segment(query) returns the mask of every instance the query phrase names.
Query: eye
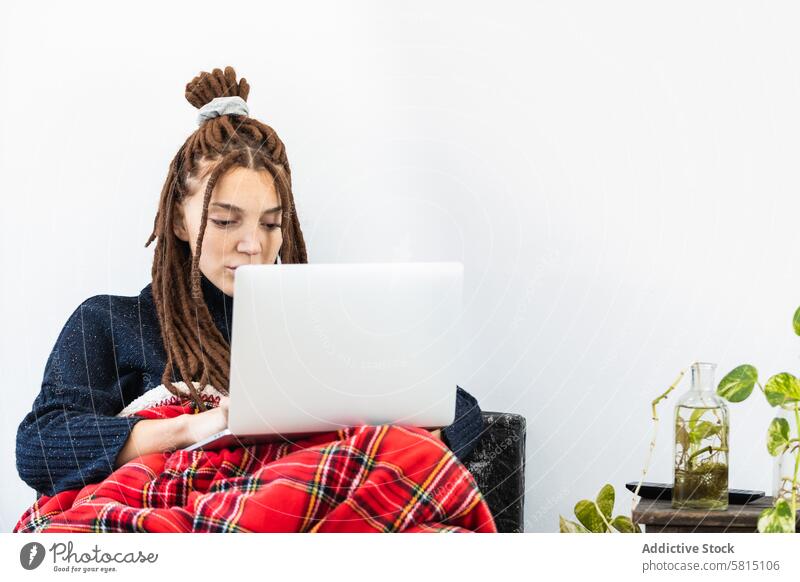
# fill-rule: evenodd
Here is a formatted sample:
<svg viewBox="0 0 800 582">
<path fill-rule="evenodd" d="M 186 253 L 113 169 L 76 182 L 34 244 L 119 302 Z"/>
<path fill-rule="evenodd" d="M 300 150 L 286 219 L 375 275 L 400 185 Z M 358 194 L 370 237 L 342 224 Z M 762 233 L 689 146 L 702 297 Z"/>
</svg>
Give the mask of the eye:
<svg viewBox="0 0 800 582">
<path fill-rule="evenodd" d="M 235 221 L 227 220 L 223 220 L 211 219 L 212 222 L 216 225 L 220 227 L 226 227 Z"/>
<path fill-rule="evenodd" d="M 264 224 L 262 225 L 268 228 L 268 230 L 272 230 L 279 229 L 281 226 L 281 224 L 276 224 L 272 223 L 274 224 Z"/>
</svg>

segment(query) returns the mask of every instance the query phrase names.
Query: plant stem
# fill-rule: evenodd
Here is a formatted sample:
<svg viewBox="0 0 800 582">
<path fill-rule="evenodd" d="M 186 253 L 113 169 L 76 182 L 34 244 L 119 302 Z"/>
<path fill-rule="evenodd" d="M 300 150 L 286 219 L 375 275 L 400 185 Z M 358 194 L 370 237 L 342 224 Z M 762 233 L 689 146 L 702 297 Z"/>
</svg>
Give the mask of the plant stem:
<svg viewBox="0 0 800 582">
<path fill-rule="evenodd" d="M 704 452 L 708 452 L 711 456 L 714 450 L 722 451 L 724 449 L 716 449 L 711 445 L 702 448 L 696 451 L 688 458 L 687 465 L 691 471 L 692 460 Z"/>
<path fill-rule="evenodd" d="M 800 469 L 800 452 L 795 452 L 795 463 L 792 483 L 791 506 L 793 526 L 793 530 L 796 529 L 797 494 L 796 496 L 798 477 L 798 472 Z M 794 410 L 795 420 L 799 438 L 800 436 L 800 406 L 795 402 Z"/>
<path fill-rule="evenodd" d="M 682 369 L 675 380 L 665 392 L 652 401 L 652 409 L 653 431 L 648 453 L 642 472 L 642 474 L 632 497 L 632 512 L 636 505 L 636 498 L 648 471 L 655 447 L 659 420 L 656 408 L 659 402 L 667 397 L 669 393 L 676 388 L 686 373 L 686 369 Z"/>
<path fill-rule="evenodd" d="M 611 533 L 612 527 L 611 525 L 605 517 L 603 513 L 603 512 L 599 506 L 596 501 L 593 501 L 594 504 L 598 513 L 606 526 L 608 530 L 608 533 Z"/>
<path fill-rule="evenodd" d="M 675 389 L 687 371 L 684 368 L 676 379 L 669 387 L 665 392 L 652 401 L 652 418 L 656 423 L 660 419 L 658 419 L 656 407 L 659 402 L 667 397 L 669 393 Z"/>
</svg>

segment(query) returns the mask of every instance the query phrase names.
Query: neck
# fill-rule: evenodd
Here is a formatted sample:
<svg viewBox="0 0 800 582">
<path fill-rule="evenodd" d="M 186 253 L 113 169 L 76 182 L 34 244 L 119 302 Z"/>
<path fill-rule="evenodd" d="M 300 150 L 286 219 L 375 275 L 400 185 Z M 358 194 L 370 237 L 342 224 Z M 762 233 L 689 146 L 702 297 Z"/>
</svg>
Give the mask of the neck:
<svg viewBox="0 0 800 582">
<path fill-rule="evenodd" d="M 230 339 L 230 331 L 232 323 L 233 297 L 228 296 L 208 279 L 205 275 L 201 273 L 200 285 L 203 293 L 204 299 L 217 326 L 225 337 Z"/>
</svg>

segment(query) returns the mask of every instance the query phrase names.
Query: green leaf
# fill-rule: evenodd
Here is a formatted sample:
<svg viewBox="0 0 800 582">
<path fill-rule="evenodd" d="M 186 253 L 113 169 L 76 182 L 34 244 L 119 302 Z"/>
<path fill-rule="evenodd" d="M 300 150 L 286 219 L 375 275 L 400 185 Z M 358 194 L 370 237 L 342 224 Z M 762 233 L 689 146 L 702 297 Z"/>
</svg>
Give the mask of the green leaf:
<svg viewBox="0 0 800 582">
<path fill-rule="evenodd" d="M 689 435 L 690 441 L 696 444 L 707 438 L 719 433 L 722 429 L 722 425 L 706 421 L 700 421 L 695 428 Z"/>
<path fill-rule="evenodd" d="M 793 328 L 796 335 L 800 336 L 800 307 L 798 307 L 798 308 L 795 312 L 793 318 Z"/>
<path fill-rule="evenodd" d="M 731 402 L 741 402 L 750 396 L 758 378 L 758 373 L 756 368 L 751 365 L 745 364 L 737 367 L 732 370 L 718 383 L 717 394 L 722 397 Z"/>
<path fill-rule="evenodd" d="M 592 501 L 586 500 L 580 500 L 575 506 L 574 512 L 581 524 L 591 532 L 598 533 L 604 533 L 608 530 L 606 526 L 596 504 Z"/>
<path fill-rule="evenodd" d="M 767 439 L 767 449 L 770 455 L 775 456 L 781 455 L 789 444 L 789 439 L 790 427 L 788 421 L 783 418 L 774 418 L 769 425 Z"/>
<path fill-rule="evenodd" d="M 690 431 L 693 431 L 697 424 L 697 422 L 703 415 L 707 410 L 702 408 L 696 408 L 690 416 L 689 423 L 688 423 Z"/>
<path fill-rule="evenodd" d="M 611 518 L 615 501 L 615 492 L 613 486 L 609 484 L 605 484 L 601 489 L 596 499 L 596 502 L 598 506 L 603 513 L 607 520 L 611 520 Z"/>
<path fill-rule="evenodd" d="M 566 519 L 563 516 L 559 515 L 560 533 L 592 533 L 584 527 L 582 525 Z"/>
<path fill-rule="evenodd" d="M 795 530 L 795 517 L 792 513 L 790 503 L 785 499 L 782 498 L 777 500 L 774 507 L 765 509 L 759 516 L 757 528 L 760 533 L 793 533 Z"/>
<path fill-rule="evenodd" d="M 791 374 L 784 372 L 772 376 L 768 381 L 765 387 L 765 395 L 771 407 L 800 401 L 800 382 L 796 377 Z"/>
<path fill-rule="evenodd" d="M 618 532 L 623 533 L 642 533 L 640 527 L 634 524 L 631 519 L 622 515 L 618 515 L 620 516 L 615 517 L 611 523 L 612 527 L 614 527 Z"/>
</svg>

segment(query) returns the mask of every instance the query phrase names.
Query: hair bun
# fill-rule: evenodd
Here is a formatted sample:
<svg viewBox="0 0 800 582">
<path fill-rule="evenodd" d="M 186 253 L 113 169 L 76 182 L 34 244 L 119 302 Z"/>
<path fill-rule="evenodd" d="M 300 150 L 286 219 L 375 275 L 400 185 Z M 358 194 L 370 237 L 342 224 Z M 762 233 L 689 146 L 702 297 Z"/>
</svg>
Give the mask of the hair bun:
<svg viewBox="0 0 800 582">
<path fill-rule="evenodd" d="M 239 96 L 246 101 L 248 96 L 250 87 L 245 78 L 241 78 L 237 83 L 235 70 L 230 66 L 226 66 L 224 72 L 217 67 L 210 73 L 204 71 L 195 77 L 186 85 L 185 94 L 187 100 L 195 107 L 199 109 L 217 97 Z"/>
</svg>

